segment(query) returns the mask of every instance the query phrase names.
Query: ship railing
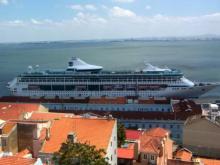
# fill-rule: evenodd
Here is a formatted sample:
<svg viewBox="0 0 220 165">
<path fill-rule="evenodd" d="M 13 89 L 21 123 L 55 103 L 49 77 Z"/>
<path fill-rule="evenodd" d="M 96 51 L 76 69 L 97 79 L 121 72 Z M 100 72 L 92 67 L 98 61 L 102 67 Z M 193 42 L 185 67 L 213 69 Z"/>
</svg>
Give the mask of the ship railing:
<svg viewBox="0 0 220 165">
<path fill-rule="evenodd" d="M 124 84 L 128 83 L 135 84 L 135 83 L 142 84 L 156 84 L 154 83 L 161 84 L 165 84 L 169 83 L 176 84 L 180 84 L 178 83 L 182 82 L 174 79 L 169 80 L 165 79 L 165 80 L 158 79 L 146 80 L 129 79 L 125 80 L 127 79 L 120 80 L 122 79 L 108 80 L 103 80 L 91 81 L 86 79 L 84 80 L 76 80 L 66 79 L 68 80 L 61 78 L 54 78 L 54 80 L 48 79 L 43 80 L 34 78 L 36 79 L 29 78 L 31 79 L 26 79 L 21 81 L 21 80 L 18 82 L 25 83 L 30 83 L 47 84 L 58 84 L 63 83 L 67 84 L 78 83 L 86 83 L 95 84 L 99 83 L 103 84 L 108 83 L 114 84 L 115 83 Z"/>
</svg>

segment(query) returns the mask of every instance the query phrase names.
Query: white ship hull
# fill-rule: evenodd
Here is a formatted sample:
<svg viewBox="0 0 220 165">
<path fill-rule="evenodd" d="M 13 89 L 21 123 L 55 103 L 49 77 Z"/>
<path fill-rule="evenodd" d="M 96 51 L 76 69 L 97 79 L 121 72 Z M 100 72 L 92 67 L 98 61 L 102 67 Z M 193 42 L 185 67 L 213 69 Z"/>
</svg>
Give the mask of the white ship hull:
<svg viewBox="0 0 220 165">
<path fill-rule="evenodd" d="M 179 98 L 197 98 L 211 90 L 217 86 L 215 85 L 206 85 L 202 86 L 196 86 L 188 88 L 177 88 L 179 89 L 169 88 L 169 87 L 163 90 L 153 91 L 47 91 L 29 90 L 23 91 L 18 89 L 16 92 L 12 92 L 12 95 L 17 96 L 25 96 L 38 98 L 42 97 L 49 98 L 53 98 L 57 97 L 61 98 L 80 97 L 84 98 L 87 97 L 100 97 L 104 96 L 109 97 L 120 97 L 137 96 L 143 98 L 154 97 L 158 97 Z"/>
<path fill-rule="evenodd" d="M 187 98 L 197 98 L 217 86 L 216 84 L 202 84 L 198 85 L 184 77 L 183 73 L 177 70 L 168 68 L 162 69 L 148 64 L 146 68 L 139 72 L 129 71 L 120 71 L 116 72 L 108 71 L 101 71 L 103 67 L 88 64 L 77 58 L 72 58 L 68 66 L 67 70 L 61 71 L 39 71 L 38 66 L 35 70 L 31 67 L 29 67 L 29 71 L 17 77 L 7 85 L 14 96 L 42 97 L 53 98 L 57 97 L 61 98 L 82 97 L 82 98 L 89 97 L 100 97 L 104 96 L 109 97 L 126 97 L 130 96 L 146 98 L 151 97 Z"/>
</svg>

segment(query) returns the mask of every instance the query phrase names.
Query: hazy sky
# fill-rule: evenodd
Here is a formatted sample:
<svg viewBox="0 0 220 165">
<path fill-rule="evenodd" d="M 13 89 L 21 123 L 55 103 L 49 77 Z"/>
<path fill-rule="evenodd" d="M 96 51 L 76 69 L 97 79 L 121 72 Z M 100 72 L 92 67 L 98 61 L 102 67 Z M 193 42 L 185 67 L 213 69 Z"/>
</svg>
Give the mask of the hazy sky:
<svg viewBox="0 0 220 165">
<path fill-rule="evenodd" d="M 220 0 L 0 0 L 0 42 L 40 41 L 45 40 L 64 40 L 97 39 L 124 38 L 146 37 L 183 36 L 210 34 L 215 34 L 220 35 Z"/>
</svg>

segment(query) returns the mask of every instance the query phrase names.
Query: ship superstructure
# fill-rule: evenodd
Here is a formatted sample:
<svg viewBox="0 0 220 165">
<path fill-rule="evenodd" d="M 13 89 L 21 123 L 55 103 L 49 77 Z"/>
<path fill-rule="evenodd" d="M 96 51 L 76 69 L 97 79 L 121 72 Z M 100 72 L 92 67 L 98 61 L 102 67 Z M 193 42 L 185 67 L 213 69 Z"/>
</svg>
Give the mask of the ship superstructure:
<svg viewBox="0 0 220 165">
<path fill-rule="evenodd" d="M 184 77 L 183 73 L 179 70 L 166 68 L 160 68 L 147 63 L 145 68 L 139 71 L 104 71 L 102 66 L 98 66 L 89 64 L 76 57 L 72 57 L 69 62 L 66 70 L 58 70 L 60 71 L 50 70 L 40 71 L 38 66 L 34 68 L 30 66 L 27 72 L 18 76 L 8 84 L 8 86 L 12 94 L 16 96 L 42 97 L 51 98 L 59 97 L 60 98 L 83 97 L 126 97 L 130 96 L 146 98 L 151 97 L 187 98 L 196 98 L 214 88 L 217 85 L 207 84 L 196 84 Z"/>
</svg>

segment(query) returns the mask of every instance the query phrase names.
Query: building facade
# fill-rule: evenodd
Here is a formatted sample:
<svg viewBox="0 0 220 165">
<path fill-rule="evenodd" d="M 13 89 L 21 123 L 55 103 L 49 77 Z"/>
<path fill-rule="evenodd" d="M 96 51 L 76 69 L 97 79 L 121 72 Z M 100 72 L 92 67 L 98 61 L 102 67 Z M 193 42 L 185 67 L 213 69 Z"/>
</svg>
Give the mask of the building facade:
<svg viewBox="0 0 220 165">
<path fill-rule="evenodd" d="M 196 116 L 194 116 L 189 119 L 186 122 L 184 126 L 183 133 L 183 146 L 187 148 L 192 151 L 195 155 L 208 157 L 219 158 L 220 158 L 220 145 L 219 141 L 220 137 L 220 124 L 206 117 Z"/>
</svg>

